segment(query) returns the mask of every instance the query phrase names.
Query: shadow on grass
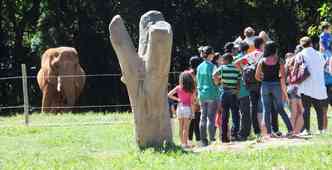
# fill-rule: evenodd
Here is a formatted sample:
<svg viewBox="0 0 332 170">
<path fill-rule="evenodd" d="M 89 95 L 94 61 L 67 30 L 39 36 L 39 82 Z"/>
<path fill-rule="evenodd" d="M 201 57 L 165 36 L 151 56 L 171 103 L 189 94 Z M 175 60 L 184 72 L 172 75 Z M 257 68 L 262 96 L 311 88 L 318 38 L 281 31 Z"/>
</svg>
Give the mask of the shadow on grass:
<svg viewBox="0 0 332 170">
<path fill-rule="evenodd" d="M 163 153 L 179 153 L 183 154 L 194 153 L 191 151 L 186 150 L 181 147 L 177 145 L 173 142 L 170 143 L 164 142 L 165 143 L 161 146 L 155 145 L 139 146 L 140 151 L 144 151 L 148 149 L 153 149 L 154 152 Z"/>
</svg>

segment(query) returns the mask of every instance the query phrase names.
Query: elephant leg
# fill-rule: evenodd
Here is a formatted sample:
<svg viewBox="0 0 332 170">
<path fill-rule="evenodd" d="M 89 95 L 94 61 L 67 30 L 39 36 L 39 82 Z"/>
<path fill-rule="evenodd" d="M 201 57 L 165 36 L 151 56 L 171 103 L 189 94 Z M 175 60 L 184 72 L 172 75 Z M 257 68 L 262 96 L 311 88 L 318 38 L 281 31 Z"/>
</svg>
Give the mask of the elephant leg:
<svg viewBox="0 0 332 170">
<path fill-rule="evenodd" d="M 57 101 L 56 101 L 58 97 L 57 96 L 57 92 L 54 86 L 47 85 L 44 89 L 43 97 L 42 102 L 42 112 L 47 113 L 52 113 L 56 112 L 56 108 L 51 108 L 53 107 L 57 107 Z"/>
<path fill-rule="evenodd" d="M 44 87 L 42 102 L 42 111 L 43 113 L 47 113 L 51 111 L 51 109 L 49 108 L 52 104 L 52 103 L 49 90 L 48 91 L 48 87 L 46 87 L 45 89 Z"/>
</svg>

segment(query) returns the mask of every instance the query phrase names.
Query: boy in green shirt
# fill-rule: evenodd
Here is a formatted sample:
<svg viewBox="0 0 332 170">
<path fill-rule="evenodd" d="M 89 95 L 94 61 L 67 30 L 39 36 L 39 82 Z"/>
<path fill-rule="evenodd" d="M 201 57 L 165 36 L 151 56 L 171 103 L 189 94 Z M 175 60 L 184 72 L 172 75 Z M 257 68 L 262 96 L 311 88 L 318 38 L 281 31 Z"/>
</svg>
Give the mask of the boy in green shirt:
<svg viewBox="0 0 332 170">
<path fill-rule="evenodd" d="M 224 110 L 222 114 L 222 132 L 221 137 L 222 142 L 227 143 L 231 141 L 228 137 L 228 126 L 230 110 L 232 112 L 232 116 L 233 126 L 231 135 L 235 140 L 238 139 L 240 124 L 240 118 L 238 104 L 238 94 L 240 87 L 241 74 L 239 70 L 232 64 L 233 60 L 233 57 L 231 53 L 227 53 L 222 56 L 223 65 L 222 65 L 218 68 L 214 74 L 215 78 L 220 80 L 220 81 L 223 85 L 224 92 L 222 96 L 222 100 L 221 104 Z"/>
</svg>

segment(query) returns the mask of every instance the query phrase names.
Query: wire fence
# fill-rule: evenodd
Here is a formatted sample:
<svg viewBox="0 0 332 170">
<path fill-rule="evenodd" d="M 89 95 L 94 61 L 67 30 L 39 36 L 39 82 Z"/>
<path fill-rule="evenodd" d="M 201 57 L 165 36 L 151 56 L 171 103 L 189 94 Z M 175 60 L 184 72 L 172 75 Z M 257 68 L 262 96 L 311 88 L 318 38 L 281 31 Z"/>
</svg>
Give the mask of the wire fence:
<svg viewBox="0 0 332 170">
<path fill-rule="evenodd" d="M 29 102 L 29 98 L 27 93 L 28 89 L 26 81 L 29 79 L 31 80 L 32 79 L 37 80 L 37 75 L 27 76 L 26 73 L 25 66 L 23 63 L 22 68 L 22 74 L 21 76 L 1 77 L 0 76 L 0 81 L 14 80 L 18 80 L 20 79 L 24 82 L 22 83 L 24 103 L 23 105 L 1 106 L 0 105 L 0 110 L 11 109 L 23 110 L 24 109 L 25 120 L 25 124 L 29 125 L 29 116 L 30 112 L 35 111 L 40 111 L 43 109 L 41 108 L 48 109 L 84 109 L 105 108 L 127 108 L 130 110 L 136 106 L 132 106 L 128 103 L 129 104 L 114 104 L 92 105 L 85 105 L 63 106 L 59 106 L 43 107 L 36 105 L 30 105 Z M 99 74 L 77 75 L 63 75 L 59 77 L 64 78 L 75 78 L 84 77 L 88 78 L 105 77 L 120 77 L 123 75 L 119 73 L 117 74 Z M 169 75 L 173 75 L 177 76 L 182 72 L 170 72 Z M 50 78 L 58 78 L 58 76 L 47 76 Z M 106 124 L 111 123 L 111 122 L 103 122 L 99 124 Z M 78 123 L 82 125 L 90 124 L 92 123 Z M 57 125 L 49 125 L 52 126 L 59 126 Z"/>
<path fill-rule="evenodd" d="M 87 77 L 85 78 L 94 77 L 120 77 L 123 75 L 121 74 L 90 74 L 88 75 L 69 75 L 53 76 L 46 76 L 49 78 L 55 78 L 59 77 L 64 78 L 72 78 Z M 11 77 L 0 77 L 0 81 L 2 80 L 6 80 L 21 79 L 24 77 L 22 76 L 15 76 Z M 27 79 L 37 79 L 37 76 L 26 76 Z M 177 75 L 181 73 L 182 72 L 171 72 L 168 74 L 173 75 L 171 74 L 176 75 Z"/>
</svg>

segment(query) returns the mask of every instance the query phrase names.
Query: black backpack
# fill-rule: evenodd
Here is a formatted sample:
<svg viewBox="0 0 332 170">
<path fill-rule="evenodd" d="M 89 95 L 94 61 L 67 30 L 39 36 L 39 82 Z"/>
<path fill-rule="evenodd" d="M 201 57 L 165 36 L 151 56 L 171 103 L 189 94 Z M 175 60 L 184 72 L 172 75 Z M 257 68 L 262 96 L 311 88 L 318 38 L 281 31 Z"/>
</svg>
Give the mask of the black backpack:
<svg viewBox="0 0 332 170">
<path fill-rule="evenodd" d="M 255 75 L 256 73 L 257 63 L 253 64 L 246 64 L 248 65 L 244 66 L 242 76 L 243 76 L 243 80 L 246 88 L 250 91 L 258 92 L 259 90 L 260 85 L 259 81 L 256 80 Z"/>
</svg>

